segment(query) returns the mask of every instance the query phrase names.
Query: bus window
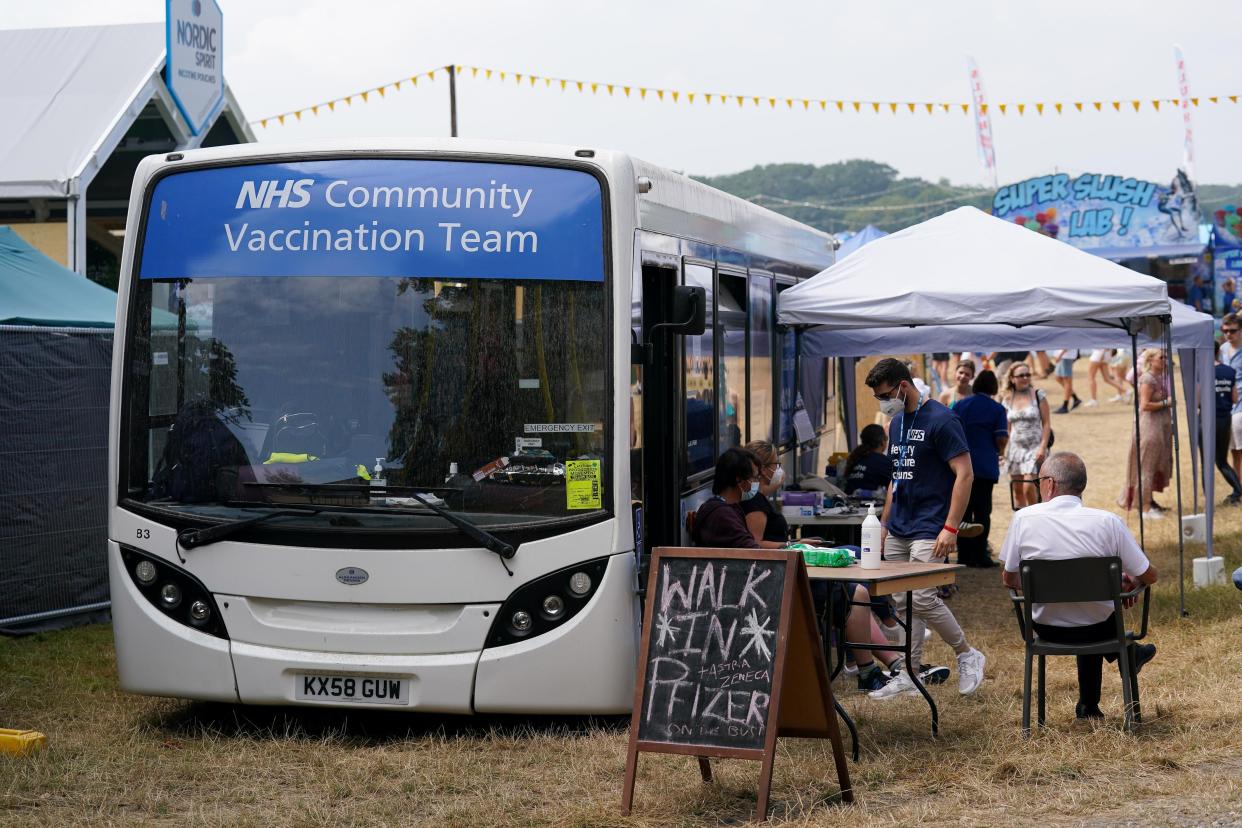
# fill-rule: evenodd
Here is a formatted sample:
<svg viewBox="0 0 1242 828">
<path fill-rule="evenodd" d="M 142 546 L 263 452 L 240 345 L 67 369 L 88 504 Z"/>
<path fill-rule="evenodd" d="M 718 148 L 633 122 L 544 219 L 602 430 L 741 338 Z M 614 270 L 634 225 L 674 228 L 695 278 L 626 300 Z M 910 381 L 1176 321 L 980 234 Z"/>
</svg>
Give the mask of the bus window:
<svg viewBox="0 0 1242 828">
<path fill-rule="evenodd" d="M 716 460 L 715 431 L 716 414 L 713 381 L 715 375 L 713 299 L 713 269 L 709 266 L 687 262 L 684 267 L 684 284 L 702 287 L 707 291 L 707 327 L 702 336 L 684 336 L 684 370 L 686 445 L 686 477 L 713 468 Z"/>
<path fill-rule="evenodd" d="M 772 440 L 773 397 L 772 286 L 772 277 L 765 274 L 752 272 L 750 276 L 749 297 L 750 302 L 749 317 L 750 331 L 749 440 Z"/>
<path fill-rule="evenodd" d="M 746 277 L 720 273 L 716 318 L 721 344 L 721 358 L 717 365 L 717 390 L 722 403 L 719 414 L 720 451 L 745 443 L 747 406 L 746 365 Z"/>
</svg>

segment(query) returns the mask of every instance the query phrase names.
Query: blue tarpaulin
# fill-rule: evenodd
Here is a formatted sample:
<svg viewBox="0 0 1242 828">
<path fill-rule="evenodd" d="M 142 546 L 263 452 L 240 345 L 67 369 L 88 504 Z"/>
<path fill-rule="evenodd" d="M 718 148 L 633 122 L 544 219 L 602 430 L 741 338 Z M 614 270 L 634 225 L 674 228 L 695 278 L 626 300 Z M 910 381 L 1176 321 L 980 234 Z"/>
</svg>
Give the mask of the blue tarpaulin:
<svg viewBox="0 0 1242 828">
<path fill-rule="evenodd" d="M 868 225 L 842 242 L 837 252 L 837 258 L 842 259 L 867 244 L 888 234 L 872 225 Z"/>
<path fill-rule="evenodd" d="M 108 289 L 72 272 L 31 246 L 10 227 L 0 225 L 0 324 L 58 327 L 110 328 L 114 325 L 117 294 Z"/>
</svg>

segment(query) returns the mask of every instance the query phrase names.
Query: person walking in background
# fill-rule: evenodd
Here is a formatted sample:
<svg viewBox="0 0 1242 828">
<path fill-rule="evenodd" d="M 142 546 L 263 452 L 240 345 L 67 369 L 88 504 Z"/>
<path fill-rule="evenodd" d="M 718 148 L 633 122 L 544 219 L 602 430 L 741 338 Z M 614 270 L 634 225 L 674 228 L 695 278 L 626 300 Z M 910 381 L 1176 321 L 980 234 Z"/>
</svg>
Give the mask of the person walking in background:
<svg viewBox="0 0 1242 828">
<path fill-rule="evenodd" d="M 885 414 L 891 418 L 889 437 L 890 455 L 894 460 L 894 477 L 883 511 L 881 536 L 885 560 L 930 562 L 946 558 L 956 548 L 959 525 L 969 499 L 973 475 L 969 451 L 959 418 L 941 404 L 918 393 L 907 368 L 895 359 L 885 358 L 872 368 L 865 380 Z M 877 700 L 918 693 L 909 672 L 920 668 L 924 630 L 928 625 L 957 652 L 960 694 L 967 695 L 976 691 L 984 678 L 985 656 L 969 644 L 963 630 L 934 587 L 913 591 L 910 664 L 884 687 L 869 695 Z M 905 606 L 906 594 L 899 594 L 896 601 L 899 617 Z"/>
<path fill-rule="evenodd" d="M 1097 376 L 1117 391 L 1117 395 L 1113 397 L 1111 401 L 1118 401 L 1124 398 L 1124 387 L 1109 375 L 1109 362 L 1112 352 L 1108 349 L 1096 349 L 1090 352 L 1088 363 L 1088 379 L 1090 399 L 1084 404 L 1088 407 L 1099 406 L 1097 391 Z"/>
<path fill-rule="evenodd" d="M 1014 508 L 1020 509 L 1037 501 L 1038 495 L 1035 485 L 1035 478 L 1047 452 L 1052 434 L 1049 407 L 1044 392 L 1033 388 L 1031 368 L 1022 363 L 1017 363 L 1010 372 L 1002 402 L 1007 415 L 1009 438 L 1005 454 L 1005 469 L 1012 480 Z"/>
<path fill-rule="evenodd" d="M 946 352 L 937 352 L 932 354 L 932 372 L 936 380 L 937 390 L 942 390 L 949 387 L 949 381 L 948 374 L 950 358 L 950 353 Z"/>
<path fill-rule="evenodd" d="M 1166 356 L 1162 350 L 1151 348 L 1145 350 L 1140 358 L 1138 385 L 1140 415 L 1137 433 L 1133 434 L 1129 456 L 1126 483 L 1118 499 L 1118 505 L 1127 510 L 1138 504 L 1142 510 L 1145 518 L 1156 519 L 1165 517 L 1165 511 L 1153 504 L 1153 494 L 1167 488 L 1172 472 L 1172 433 L 1171 400 L 1166 387 L 1167 383 Z M 1141 456 L 1136 462 L 1136 452 L 1141 445 Z M 1140 487 L 1142 501 L 1138 503 Z"/>
<path fill-rule="evenodd" d="M 1204 308 L 1205 291 L 1201 275 L 1195 275 L 1188 290 L 1186 303 L 1195 310 L 1202 312 Z"/>
<path fill-rule="evenodd" d="M 1109 401 L 1119 403 L 1132 401 L 1133 385 L 1128 376 L 1130 364 L 1130 352 L 1126 349 L 1114 349 L 1113 356 L 1108 360 L 1109 371 L 1115 384 L 1124 390 L 1120 393 L 1112 397 Z"/>
<path fill-rule="evenodd" d="M 1221 308 L 1217 309 L 1223 314 L 1233 313 L 1235 310 L 1234 305 L 1236 298 L 1236 285 L 1233 277 L 1226 277 L 1222 283 L 1222 297 Z"/>
<path fill-rule="evenodd" d="M 1215 434 L 1216 438 L 1215 451 L 1215 466 L 1232 490 L 1231 494 L 1225 498 L 1225 505 L 1235 506 L 1242 502 L 1242 485 L 1235 471 L 1228 461 L 1228 447 L 1232 434 L 1232 411 L 1239 399 L 1237 383 L 1237 372 L 1231 367 L 1222 363 L 1220 342 L 1215 344 Z"/>
<path fill-rule="evenodd" d="M 988 543 L 991 521 L 993 489 L 999 478 L 999 455 L 1005 451 L 1009 438 L 1007 415 L 1004 407 L 992 398 L 999 392 L 996 377 L 992 371 L 985 370 L 974 380 L 973 395 L 959 401 L 953 410 L 961 421 L 970 453 L 974 475 L 970 496 L 964 516 L 965 521 L 982 524 L 982 533 L 976 537 L 958 536 L 958 562 L 973 567 L 988 567 L 996 565 L 991 558 Z"/>
<path fill-rule="evenodd" d="M 972 361 L 962 360 L 957 363 L 954 376 L 956 384 L 940 393 L 939 400 L 941 404 L 951 408 L 960 400 L 970 396 L 972 392 L 972 386 L 976 373 L 976 367 Z"/>
<path fill-rule="evenodd" d="M 1227 313 L 1221 320 L 1221 331 L 1224 339 L 1219 348 L 1220 361 L 1232 368 L 1242 378 L 1242 321 L 1236 313 Z M 1233 405 L 1231 417 L 1231 431 L 1229 445 L 1235 475 L 1242 481 L 1242 400 Z"/>
<path fill-rule="evenodd" d="M 888 442 L 887 434 L 882 426 L 871 424 L 862 429 L 858 445 L 849 454 L 846 458 L 844 492 L 849 495 L 881 498 L 885 496 L 886 490 L 892 479 L 892 462 L 887 454 Z"/>
<path fill-rule="evenodd" d="M 1054 372 L 1058 383 L 1062 387 L 1063 397 L 1062 405 L 1054 413 L 1062 414 L 1067 413 L 1078 407 L 1083 402 L 1077 396 L 1073 388 L 1073 364 L 1079 355 L 1077 350 L 1071 349 L 1063 349 L 1056 352 L 1053 357 L 1056 367 Z"/>
</svg>

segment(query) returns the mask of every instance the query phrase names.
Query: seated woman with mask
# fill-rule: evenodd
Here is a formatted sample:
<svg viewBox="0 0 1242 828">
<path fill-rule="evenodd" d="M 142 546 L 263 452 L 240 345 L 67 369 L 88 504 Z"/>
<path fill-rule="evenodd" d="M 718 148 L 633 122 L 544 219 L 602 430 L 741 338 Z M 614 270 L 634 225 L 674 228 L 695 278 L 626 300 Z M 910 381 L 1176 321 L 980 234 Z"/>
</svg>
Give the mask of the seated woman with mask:
<svg viewBox="0 0 1242 828">
<path fill-rule="evenodd" d="M 752 535 L 761 548 L 781 548 L 788 544 L 789 533 L 788 524 L 784 517 L 773 505 L 770 498 L 774 497 L 781 487 L 785 470 L 781 467 L 775 448 L 771 442 L 761 440 L 748 443 L 745 447 L 754 457 L 758 471 L 759 493 L 741 502 L 746 524 Z"/>
<path fill-rule="evenodd" d="M 779 548 L 786 545 L 784 541 L 760 540 L 748 527 L 748 518 L 743 504 L 757 500 L 768 501 L 760 492 L 762 480 L 774 491 L 780 480 L 773 486 L 774 470 L 765 472 L 764 467 L 774 463 L 774 452 L 766 464 L 750 451 L 735 447 L 725 451 L 717 461 L 712 487 L 714 496 L 698 508 L 692 533 L 692 542 L 701 547 L 749 548 Z M 835 590 L 833 626 L 845 629 L 847 640 L 873 640 L 871 613 L 867 607 L 871 595 L 861 584 L 836 582 L 831 586 Z M 854 653 L 858 664 L 858 687 L 868 691 L 882 688 L 890 678 L 866 650 Z M 890 650 L 876 653 L 890 670 L 900 668 L 901 655 Z M 812 591 L 819 606 L 826 602 L 827 584 L 822 581 L 812 582 Z M 877 628 L 874 632 L 882 644 L 884 640 Z M 762 528 L 757 535 L 764 536 Z"/>
</svg>

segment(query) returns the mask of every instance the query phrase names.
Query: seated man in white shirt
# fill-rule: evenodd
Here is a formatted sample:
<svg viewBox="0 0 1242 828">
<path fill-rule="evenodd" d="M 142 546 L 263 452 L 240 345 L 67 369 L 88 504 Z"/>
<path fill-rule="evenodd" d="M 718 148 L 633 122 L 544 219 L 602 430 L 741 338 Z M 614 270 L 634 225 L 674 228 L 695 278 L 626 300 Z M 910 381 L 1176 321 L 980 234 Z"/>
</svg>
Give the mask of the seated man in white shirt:
<svg viewBox="0 0 1242 828">
<path fill-rule="evenodd" d="M 1001 551 L 1003 584 L 1021 590 L 1019 570 L 1022 560 L 1057 560 L 1082 557 L 1120 557 L 1123 570 L 1122 591 L 1129 591 L 1140 583 L 1150 585 L 1158 579 L 1156 571 L 1137 544 L 1123 521 L 1110 511 L 1085 507 L 1080 499 L 1088 481 L 1085 465 L 1080 457 L 1067 451 L 1053 454 L 1042 466 L 1038 480 L 1043 501 L 1015 513 Z M 1115 637 L 1116 631 L 1112 602 L 1034 604 L 1032 615 L 1035 632 L 1046 641 L 1057 643 L 1083 643 Z M 1079 696 L 1075 714 L 1078 719 L 1103 718 L 1100 706 L 1103 655 L 1081 655 L 1077 657 Z M 1154 644 L 1136 646 L 1136 671 L 1156 654 Z"/>
</svg>

